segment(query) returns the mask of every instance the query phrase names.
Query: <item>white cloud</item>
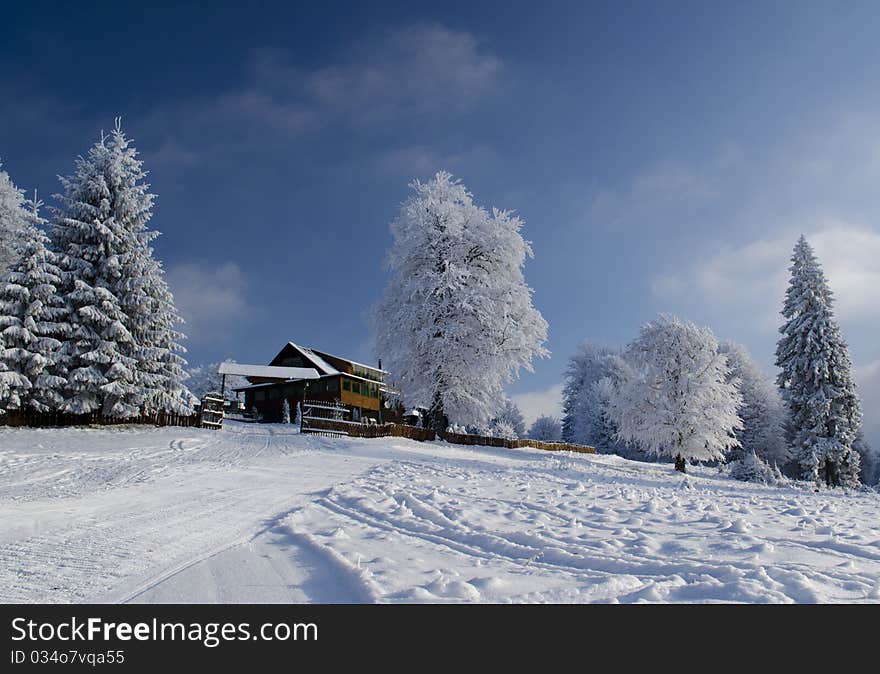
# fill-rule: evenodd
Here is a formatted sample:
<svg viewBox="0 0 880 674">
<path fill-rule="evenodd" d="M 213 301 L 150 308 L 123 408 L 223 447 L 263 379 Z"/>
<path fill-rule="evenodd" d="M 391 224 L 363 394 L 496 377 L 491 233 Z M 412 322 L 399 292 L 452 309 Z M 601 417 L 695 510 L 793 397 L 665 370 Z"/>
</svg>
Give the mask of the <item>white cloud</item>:
<svg viewBox="0 0 880 674">
<path fill-rule="evenodd" d="M 145 153 L 144 158 L 146 165 L 153 169 L 157 167 L 165 167 L 174 166 L 188 168 L 197 165 L 200 160 L 198 155 L 194 152 L 183 147 L 177 142 L 171 139 L 166 138 L 158 149 L 149 153 Z"/>
<path fill-rule="evenodd" d="M 453 30 L 439 24 L 419 24 L 387 31 L 379 38 L 374 38 L 355 46 L 347 62 L 306 73 L 302 80 L 313 104 L 324 109 L 348 110 L 361 119 L 376 120 L 406 112 L 421 113 L 439 111 L 445 113 L 467 109 L 495 87 L 501 68 L 501 59 L 482 47 L 478 39 L 471 33 Z"/>
<path fill-rule="evenodd" d="M 379 156 L 377 163 L 381 171 L 392 176 L 417 177 L 424 180 L 429 178 L 440 169 L 456 173 L 463 170 L 471 172 L 489 166 L 496 156 L 487 145 L 477 144 L 462 152 L 455 153 L 443 152 L 425 145 L 415 145 L 392 149 Z"/>
<path fill-rule="evenodd" d="M 185 320 L 184 330 L 191 342 L 224 341 L 244 327 L 251 310 L 246 298 L 247 281 L 241 268 L 234 262 L 215 264 L 191 261 L 169 267 L 166 276 L 175 298 L 177 309 Z"/>
<path fill-rule="evenodd" d="M 770 331 L 779 326 L 779 313 L 788 279 L 789 256 L 800 232 L 790 227 L 785 233 L 753 241 L 738 247 L 724 247 L 678 272 L 657 274 L 651 281 L 651 291 L 662 300 L 691 300 L 726 308 L 755 321 L 763 330 Z M 824 221 L 805 232 L 823 267 L 836 300 L 836 315 L 841 319 L 852 323 L 877 320 L 877 301 L 880 297 L 880 268 L 876 262 L 880 257 L 880 232 L 861 225 L 837 221 Z"/>
<path fill-rule="evenodd" d="M 147 123 L 159 137 L 171 130 L 181 138 L 195 135 L 221 142 L 225 148 L 237 141 L 264 142 L 267 133 L 293 138 L 323 129 L 341 127 L 355 128 L 385 122 L 405 116 L 457 114 L 470 108 L 497 89 L 502 68 L 502 61 L 469 32 L 451 29 L 439 24 L 418 24 L 389 30 L 361 41 L 340 55 L 334 64 L 309 69 L 293 64 L 289 52 L 282 49 L 261 49 L 253 53 L 245 82 L 217 96 L 165 106 L 154 111 Z"/>
<path fill-rule="evenodd" d="M 880 359 L 867 365 L 855 368 L 854 375 L 859 388 L 859 392 L 862 402 L 864 431 L 869 442 L 876 451 L 880 451 Z"/>
<path fill-rule="evenodd" d="M 547 389 L 513 395 L 512 399 L 522 412 L 527 428 L 531 426 L 540 415 L 547 415 L 562 418 L 562 384 L 557 384 Z"/>
</svg>

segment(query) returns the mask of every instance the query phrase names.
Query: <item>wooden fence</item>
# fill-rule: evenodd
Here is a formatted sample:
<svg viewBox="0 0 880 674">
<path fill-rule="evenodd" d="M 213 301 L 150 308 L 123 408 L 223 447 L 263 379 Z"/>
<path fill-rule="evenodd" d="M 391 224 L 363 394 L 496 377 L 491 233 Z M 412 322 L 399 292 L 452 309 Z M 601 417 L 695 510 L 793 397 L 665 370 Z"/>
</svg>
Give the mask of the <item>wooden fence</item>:
<svg viewBox="0 0 880 674">
<path fill-rule="evenodd" d="M 330 419 L 310 418 L 302 427 L 303 432 L 313 434 L 370 438 L 392 437 L 404 437 L 421 441 L 428 441 L 437 439 L 434 431 L 405 425 L 388 423 L 381 425 L 377 425 Z"/>
<path fill-rule="evenodd" d="M 387 437 L 404 437 L 419 441 L 434 441 L 437 437 L 436 431 L 405 425 L 388 423 L 381 425 L 373 425 L 337 420 L 311 418 L 304 432 L 326 435 L 372 438 Z M 568 443 L 554 443 L 525 439 L 508 439 L 486 436 L 467 435 L 447 432 L 439 434 L 441 438 L 453 444 L 490 446 L 512 449 L 529 447 L 549 451 L 567 451 L 592 454 L 596 452 L 594 447 L 577 445 Z"/>
<path fill-rule="evenodd" d="M 140 415 L 136 417 L 108 417 L 96 413 L 76 415 L 56 412 L 44 413 L 39 413 L 28 410 L 24 411 L 17 410 L 8 412 L 0 417 L 0 425 L 15 427 L 27 426 L 32 427 L 58 427 L 99 425 L 103 426 L 116 425 L 139 424 L 162 426 L 201 427 L 200 414 L 182 415 L 163 411 L 151 414 Z"/>
<path fill-rule="evenodd" d="M 550 451 L 567 451 L 592 454 L 596 453 L 596 449 L 592 447 L 560 442 L 546 442 L 529 439 L 509 439 L 487 436 L 460 434 L 447 432 L 442 434 L 443 439 L 454 444 L 492 446 L 490 447 L 502 447 L 510 449 L 527 447 Z"/>
<path fill-rule="evenodd" d="M 184 415 L 164 412 L 127 418 L 102 416 L 98 414 L 75 415 L 58 413 L 37 413 L 29 411 L 12 411 L 0 417 L 0 425 L 12 426 L 49 427 L 142 424 L 162 426 L 201 427 L 200 414 Z M 380 425 L 362 423 L 330 418 L 320 418 L 310 415 L 302 429 L 309 433 L 330 436 L 344 436 L 370 438 L 391 437 L 402 437 L 420 441 L 434 441 L 438 435 L 434 430 L 399 424 L 387 423 Z M 439 434 L 440 438 L 454 444 L 512 448 L 533 448 L 550 451 L 566 451 L 593 454 L 596 448 L 566 443 L 552 443 L 526 439 L 508 439 L 486 436 L 469 435 L 446 432 Z"/>
</svg>

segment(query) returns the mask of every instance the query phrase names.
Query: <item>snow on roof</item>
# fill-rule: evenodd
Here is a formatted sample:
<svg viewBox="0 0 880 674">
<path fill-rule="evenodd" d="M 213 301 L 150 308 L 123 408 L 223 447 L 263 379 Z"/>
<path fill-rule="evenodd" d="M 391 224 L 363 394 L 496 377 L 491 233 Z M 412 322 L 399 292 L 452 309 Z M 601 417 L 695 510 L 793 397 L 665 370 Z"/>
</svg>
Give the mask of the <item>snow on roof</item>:
<svg viewBox="0 0 880 674">
<path fill-rule="evenodd" d="M 334 357 L 347 362 L 353 365 L 378 372 L 386 373 L 387 375 L 387 370 L 382 369 L 376 366 L 363 364 L 345 357 L 336 356 L 336 355 L 327 353 L 326 355 Z"/>
<path fill-rule="evenodd" d="M 363 367 L 363 368 L 387 374 L 387 371 L 374 366 L 367 365 L 351 360 L 350 358 L 338 356 L 326 352 L 322 352 L 326 355 L 349 363 L 355 366 Z M 291 341 L 289 344 L 304 352 L 308 352 L 307 355 L 311 358 L 312 356 L 322 362 L 326 363 L 315 351 L 309 348 L 301 346 Z M 330 373 L 338 372 L 327 364 L 327 366 L 333 372 L 327 372 Z"/>
<path fill-rule="evenodd" d="M 338 370 L 332 366 L 310 349 L 290 342 L 290 344 L 299 350 L 320 370 L 327 374 L 339 374 Z"/>
<path fill-rule="evenodd" d="M 258 365 L 225 362 L 220 364 L 218 371 L 219 374 L 237 375 L 251 377 L 261 377 L 283 379 L 315 379 L 319 377 L 318 372 L 312 368 L 304 368 Z"/>
</svg>

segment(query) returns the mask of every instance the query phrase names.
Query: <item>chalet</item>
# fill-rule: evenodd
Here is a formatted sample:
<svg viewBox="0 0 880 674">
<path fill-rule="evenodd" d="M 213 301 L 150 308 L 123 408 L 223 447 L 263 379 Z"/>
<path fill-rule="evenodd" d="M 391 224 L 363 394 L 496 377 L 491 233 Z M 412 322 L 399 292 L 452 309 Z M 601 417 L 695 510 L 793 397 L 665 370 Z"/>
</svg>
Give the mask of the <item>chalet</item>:
<svg viewBox="0 0 880 674">
<path fill-rule="evenodd" d="M 288 342 L 267 366 L 249 366 L 244 374 L 251 385 L 234 389 L 244 393 L 246 410 L 256 410 L 266 421 L 281 421 L 284 400 L 288 401 L 293 415 L 297 404 L 304 400 L 312 400 L 343 403 L 351 409 L 351 421 L 363 421 L 369 417 L 382 423 L 384 384 L 386 372 L 379 367 L 368 366 L 348 359 Z"/>
</svg>

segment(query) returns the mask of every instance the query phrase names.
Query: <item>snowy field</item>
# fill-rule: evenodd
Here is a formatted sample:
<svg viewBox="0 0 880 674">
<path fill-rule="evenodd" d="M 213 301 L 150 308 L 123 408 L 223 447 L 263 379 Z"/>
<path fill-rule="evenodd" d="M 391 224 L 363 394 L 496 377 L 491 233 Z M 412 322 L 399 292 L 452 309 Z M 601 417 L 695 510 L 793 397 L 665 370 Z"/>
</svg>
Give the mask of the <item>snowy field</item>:
<svg viewBox="0 0 880 674">
<path fill-rule="evenodd" d="M 117 428 L 58 430 L 0 429 L 0 602 L 705 602 L 880 602 L 880 495 L 869 493 L 813 492 L 799 485 L 779 489 L 736 482 L 710 468 L 695 468 L 686 480 L 668 465 L 636 463 L 612 456 L 587 456 L 414 442 L 403 439 L 337 439 L 301 436 L 290 426 L 228 423 L 224 430 Z"/>
</svg>

